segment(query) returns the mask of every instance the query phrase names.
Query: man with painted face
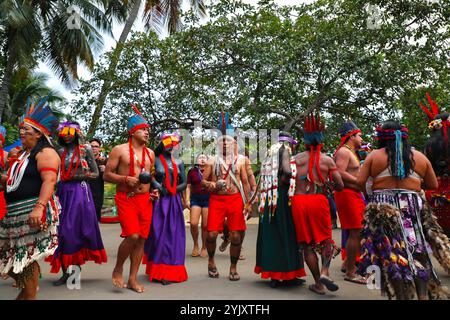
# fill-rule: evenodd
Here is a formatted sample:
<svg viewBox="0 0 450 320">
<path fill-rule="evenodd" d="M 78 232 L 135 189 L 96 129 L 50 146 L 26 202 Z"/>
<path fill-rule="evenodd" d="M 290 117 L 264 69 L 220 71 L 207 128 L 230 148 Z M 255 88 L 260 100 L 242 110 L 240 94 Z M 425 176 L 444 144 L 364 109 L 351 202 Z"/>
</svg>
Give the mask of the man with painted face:
<svg viewBox="0 0 450 320">
<path fill-rule="evenodd" d="M 160 282 L 165 285 L 175 282 L 184 282 L 188 278 L 185 266 L 185 252 L 186 240 L 184 216 L 181 201 L 181 193 L 187 188 L 187 182 L 184 165 L 182 161 L 173 157 L 172 153 L 173 149 L 180 143 L 181 139 L 177 134 L 166 134 L 161 137 L 161 141 L 155 149 L 155 174 L 152 183 L 152 187 L 159 191 L 159 199 L 155 202 L 150 233 L 145 245 L 146 262 L 147 266 L 146 271 L 149 277 L 149 281 L 155 280 Z"/>
<path fill-rule="evenodd" d="M 90 144 L 84 142 L 80 127 L 77 122 L 68 121 L 60 124 L 58 128 L 58 143 L 61 147 L 57 150 L 62 160 L 61 167 L 61 180 L 57 186 L 57 192 L 62 208 L 58 230 L 58 237 L 59 245 L 53 257 L 49 260 L 52 266 L 51 273 L 58 273 L 61 267 L 64 275 L 53 284 L 57 286 L 65 284 L 69 276 L 67 269 L 72 265 L 81 265 L 88 261 L 93 261 L 99 264 L 108 262 L 102 241 L 91 190 L 87 181 L 98 177 L 98 168 Z"/>
<path fill-rule="evenodd" d="M 244 155 L 239 155 L 236 140 L 230 135 L 225 134 L 228 130 L 232 129 L 228 121 L 228 114 L 221 113 L 220 117 L 219 126 L 223 134 L 218 138 L 218 155 L 210 159 L 205 169 L 202 181 L 202 185 L 211 192 L 209 208 L 208 222 L 207 249 L 209 258 L 208 265 L 208 275 L 212 278 L 218 278 L 219 274 L 214 259 L 216 244 L 218 233 L 223 231 L 225 218 L 227 219 L 230 233 L 231 246 L 230 251 L 230 263 L 229 280 L 234 281 L 240 280 L 240 276 L 237 272 L 237 262 L 239 259 L 243 239 L 246 228 L 245 216 L 251 213 L 251 205 L 247 202 L 251 197 L 251 190 L 247 159 Z"/>
<path fill-rule="evenodd" d="M 113 285 L 119 288 L 128 288 L 142 294 L 146 288 L 137 281 L 137 275 L 144 251 L 144 244 L 149 234 L 152 217 L 152 196 L 150 192 L 150 175 L 153 170 L 155 157 L 154 152 L 145 146 L 149 139 L 149 125 L 137 108 L 133 105 L 136 114 L 129 118 L 127 126 L 129 137 L 129 142 L 114 147 L 109 155 L 104 174 L 105 181 L 117 184 L 115 200 L 122 230 L 121 237 L 125 238 L 119 246 L 116 264 L 112 276 Z M 128 257 L 130 257 L 130 275 L 127 285 L 123 280 L 123 266 Z"/>
</svg>

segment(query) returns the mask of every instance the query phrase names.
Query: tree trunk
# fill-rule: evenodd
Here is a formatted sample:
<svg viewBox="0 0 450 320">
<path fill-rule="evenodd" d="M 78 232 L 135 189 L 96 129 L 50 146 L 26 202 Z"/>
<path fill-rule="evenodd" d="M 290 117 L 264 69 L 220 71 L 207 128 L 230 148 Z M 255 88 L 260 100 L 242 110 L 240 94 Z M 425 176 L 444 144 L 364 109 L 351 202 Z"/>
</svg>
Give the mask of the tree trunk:
<svg viewBox="0 0 450 320">
<path fill-rule="evenodd" d="M 142 0 L 136 0 L 132 8 L 129 16 L 126 22 L 121 34 L 118 42 L 114 50 L 110 65 L 108 66 L 107 76 L 102 85 L 100 94 L 99 95 L 88 131 L 87 136 L 88 138 L 92 138 L 99 124 L 101 113 L 105 103 L 105 101 L 112 83 L 112 79 L 119 61 L 120 57 L 122 51 L 126 40 L 131 31 L 133 25 L 137 18 L 141 4 Z"/>
<path fill-rule="evenodd" d="M 11 82 L 11 80 L 14 68 L 14 62 L 10 52 L 8 50 L 6 65 L 0 89 L 0 122 L 1 124 L 3 114 L 6 108 L 8 99 L 9 97 L 9 90 Z"/>
</svg>

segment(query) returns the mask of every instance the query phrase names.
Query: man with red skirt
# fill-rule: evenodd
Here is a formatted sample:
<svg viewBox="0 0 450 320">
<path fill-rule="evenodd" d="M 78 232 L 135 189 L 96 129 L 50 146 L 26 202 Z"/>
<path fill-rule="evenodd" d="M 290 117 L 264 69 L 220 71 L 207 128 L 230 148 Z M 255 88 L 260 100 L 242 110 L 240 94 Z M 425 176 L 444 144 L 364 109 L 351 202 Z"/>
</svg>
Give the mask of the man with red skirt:
<svg viewBox="0 0 450 320">
<path fill-rule="evenodd" d="M 305 260 L 315 280 L 315 284 L 309 286 L 310 290 L 320 295 L 325 295 L 324 287 L 331 291 L 337 291 L 339 288 L 329 275 L 329 268 L 335 251 L 335 247 L 332 237 L 332 228 L 329 203 L 327 196 L 332 189 L 342 190 L 343 183 L 332 158 L 321 152 L 323 145 L 323 133 L 324 127 L 318 115 L 310 115 L 305 119 L 304 134 L 304 140 L 308 151 L 297 154 L 292 161 L 292 171 L 295 182 L 294 194 L 292 198 L 292 213 L 296 231 L 297 241 L 303 250 Z M 322 260 L 322 266 L 320 270 L 316 251 L 320 252 Z"/>
<path fill-rule="evenodd" d="M 346 257 L 343 269 L 346 273 L 345 280 L 355 283 L 362 284 L 366 284 L 366 279 L 356 274 L 356 262 L 360 247 L 360 232 L 362 228 L 363 216 L 365 205 L 364 199 L 356 184 L 357 176 L 360 169 L 360 159 L 357 152 L 361 147 L 362 141 L 362 136 L 361 131 L 351 120 L 343 124 L 340 130 L 341 141 L 339 146 L 334 155 L 335 162 L 344 183 L 344 190 L 334 192 L 334 197 L 342 230 L 346 232 L 348 238 L 346 242 Z"/>
</svg>

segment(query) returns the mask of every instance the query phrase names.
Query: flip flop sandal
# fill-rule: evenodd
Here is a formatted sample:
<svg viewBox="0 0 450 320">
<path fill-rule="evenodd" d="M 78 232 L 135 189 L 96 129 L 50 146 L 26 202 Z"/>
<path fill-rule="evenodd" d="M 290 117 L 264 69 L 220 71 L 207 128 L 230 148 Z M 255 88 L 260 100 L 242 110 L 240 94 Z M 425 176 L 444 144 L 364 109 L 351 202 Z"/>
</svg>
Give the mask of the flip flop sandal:
<svg viewBox="0 0 450 320">
<path fill-rule="evenodd" d="M 320 295 L 325 295 L 325 293 L 326 292 L 320 291 L 316 288 L 314 284 L 313 284 L 309 286 L 308 289 L 313 292 Z"/>
<path fill-rule="evenodd" d="M 339 287 L 333 280 L 326 276 L 324 276 L 322 275 L 319 280 L 328 290 L 333 292 L 338 290 L 339 288 Z"/>
<path fill-rule="evenodd" d="M 346 281 L 358 284 L 366 285 L 367 283 L 367 279 L 361 276 L 357 276 L 353 278 L 347 277 L 347 276 L 343 279 Z"/>
<path fill-rule="evenodd" d="M 226 242 L 225 239 L 219 247 L 219 251 L 221 252 L 224 252 L 227 248 L 231 241 L 227 240 Z"/>
<path fill-rule="evenodd" d="M 229 280 L 232 281 L 236 281 L 240 280 L 240 277 L 238 273 L 236 272 L 230 272 L 229 276 Z"/>
<path fill-rule="evenodd" d="M 211 278 L 218 278 L 219 276 L 219 275 L 218 271 L 216 267 L 208 267 L 208 276 Z"/>
<path fill-rule="evenodd" d="M 197 249 L 196 252 L 194 249 L 191 254 L 192 257 L 196 257 L 200 256 L 200 254 Z"/>
</svg>

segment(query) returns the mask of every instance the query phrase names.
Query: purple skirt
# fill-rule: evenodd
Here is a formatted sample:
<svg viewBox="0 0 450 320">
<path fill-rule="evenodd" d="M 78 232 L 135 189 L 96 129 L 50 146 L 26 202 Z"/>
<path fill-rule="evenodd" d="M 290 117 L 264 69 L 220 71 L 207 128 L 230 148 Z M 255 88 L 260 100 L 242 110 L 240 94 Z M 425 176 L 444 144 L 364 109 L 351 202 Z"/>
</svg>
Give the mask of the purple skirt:
<svg viewBox="0 0 450 320">
<path fill-rule="evenodd" d="M 187 273 L 184 265 L 185 261 L 186 234 L 184 217 L 180 195 L 178 194 L 174 196 L 172 195 L 165 196 L 156 201 L 154 206 L 151 227 L 149 236 L 146 241 L 144 251 L 145 251 L 147 267 L 145 272 L 149 275 L 150 281 L 153 279 L 159 280 L 163 279 L 174 282 L 181 282 L 187 280 Z"/>
<path fill-rule="evenodd" d="M 60 223 L 58 227 L 58 239 L 59 245 L 53 257 L 47 261 L 51 262 L 52 266 L 51 273 L 57 273 L 62 264 L 66 269 L 71 265 L 81 265 L 88 261 L 93 261 L 97 263 L 103 263 L 107 262 L 106 254 L 102 240 L 99 227 L 94 203 L 89 185 L 83 181 L 66 181 L 58 183 L 56 195 L 60 198 L 61 208 Z"/>
</svg>

